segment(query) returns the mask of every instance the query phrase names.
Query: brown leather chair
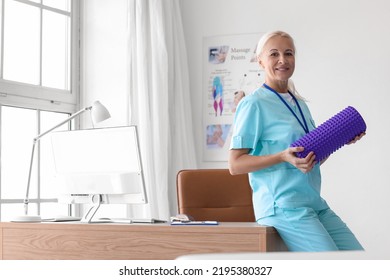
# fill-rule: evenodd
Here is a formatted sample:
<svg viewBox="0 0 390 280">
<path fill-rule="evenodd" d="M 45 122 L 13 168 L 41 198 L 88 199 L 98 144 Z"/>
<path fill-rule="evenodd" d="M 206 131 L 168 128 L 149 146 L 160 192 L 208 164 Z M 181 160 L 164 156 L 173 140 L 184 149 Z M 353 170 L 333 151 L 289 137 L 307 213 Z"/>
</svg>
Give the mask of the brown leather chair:
<svg viewBox="0 0 390 280">
<path fill-rule="evenodd" d="M 252 201 L 252 190 L 250 186 L 247 174 L 239 175 L 231 175 L 228 169 L 198 169 L 194 170 L 182 170 L 178 172 L 177 177 L 178 210 L 180 214 L 185 214 L 191 216 L 196 220 L 216 220 L 222 222 L 255 222 L 255 218 Z"/>
</svg>

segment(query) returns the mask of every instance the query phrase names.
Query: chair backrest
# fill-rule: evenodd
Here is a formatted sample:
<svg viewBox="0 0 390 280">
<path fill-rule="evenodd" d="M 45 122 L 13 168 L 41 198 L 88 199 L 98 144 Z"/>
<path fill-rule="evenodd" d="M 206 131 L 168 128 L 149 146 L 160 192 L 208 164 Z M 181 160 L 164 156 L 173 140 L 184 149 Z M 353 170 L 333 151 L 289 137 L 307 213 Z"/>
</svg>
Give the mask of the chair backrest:
<svg viewBox="0 0 390 280">
<path fill-rule="evenodd" d="M 196 220 L 216 220 L 222 222 L 255 222 L 255 218 L 252 201 L 252 190 L 250 186 L 247 174 L 237 175 L 231 175 L 228 169 L 197 169 L 193 170 L 182 170 L 177 173 L 177 186 L 178 210 L 180 214 L 186 214 L 191 216 Z"/>
</svg>

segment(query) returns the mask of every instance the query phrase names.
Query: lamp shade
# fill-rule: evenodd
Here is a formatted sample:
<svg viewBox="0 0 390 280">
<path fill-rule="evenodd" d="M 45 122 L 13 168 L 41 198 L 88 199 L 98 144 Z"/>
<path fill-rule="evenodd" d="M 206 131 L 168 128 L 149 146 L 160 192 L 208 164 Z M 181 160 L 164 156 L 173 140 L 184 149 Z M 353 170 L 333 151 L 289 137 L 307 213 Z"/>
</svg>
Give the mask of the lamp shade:
<svg viewBox="0 0 390 280">
<path fill-rule="evenodd" d="M 98 123 L 110 118 L 110 114 L 108 110 L 98 101 L 95 101 L 92 105 L 91 112 L 91 116 L 93 124 L 94 123 Z"/>
</svg>

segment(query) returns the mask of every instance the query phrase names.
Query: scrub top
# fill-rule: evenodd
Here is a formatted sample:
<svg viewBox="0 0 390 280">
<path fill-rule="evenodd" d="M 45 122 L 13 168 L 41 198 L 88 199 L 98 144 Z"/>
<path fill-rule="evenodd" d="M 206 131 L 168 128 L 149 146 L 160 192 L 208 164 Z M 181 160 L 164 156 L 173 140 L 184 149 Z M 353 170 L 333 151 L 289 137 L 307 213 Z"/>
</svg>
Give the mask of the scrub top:
<svg viewBox="0 0 390 280">
<path fill-rule="evenodd" d="M 278 153 L 286 149 L 296 140 L 305 135 L 305 131 L 291 112 L 275 93 L 263 87 L 261 87 L 240 101 L 236 112 L 230 149 L 249 149 L 249 154 L 255 156 L 261 156 Z M 249 173 L 249 179 L 253 192 L 253 202 L 256 220 L 274 214 L 275 207 L 284 208 L 309 207 L 315 210 L 320 210 L 328 208 L 327 202 L 320 196 L 321 182 L 320 168 L 318 162 L 310 172 L 305 174 L 289 163 L 284 162 L 266 168 Z M 309 110 L 304 101 L 297 99 L 306 120 L 309 130 L 315 129 L 315 125 Z M 296 105 L 289 105 L 303 123 L 301 115 Z"/>
</svg>

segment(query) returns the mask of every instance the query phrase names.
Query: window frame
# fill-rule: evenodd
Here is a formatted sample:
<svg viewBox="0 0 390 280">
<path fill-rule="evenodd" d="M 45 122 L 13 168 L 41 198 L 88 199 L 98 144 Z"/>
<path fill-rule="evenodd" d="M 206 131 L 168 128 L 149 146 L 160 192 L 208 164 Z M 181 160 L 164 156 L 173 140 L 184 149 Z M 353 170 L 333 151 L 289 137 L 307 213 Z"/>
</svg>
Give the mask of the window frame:
<svg viewBox="0 0 390 280">
<path fill-rule="evenodd" d="M 25 0 L 12 0 L 22 3 L 37 7 L 43 9 L 69 16 L 71 21 L 70 64 L 71 73 L 70 74 L 70 90 L 66 90 L 51 88 L 39 85 L 34 85 L 13 81 L 3 79 L 4 47 L 4 6 L 5 0 L 0 0 L 1 10 L 2 15 L 1 19 L 0 28 L 1 43 L 0 50 L 1 59 L 0 70 L 0 104 L 4 105 L 21 107 L 24 108 L 37 109 L 49 111 L 73 113 L 77 110 L 79 102 L 80 74 L 80 22 L 79 18 L 80 14 L 80 2 L 76 0 L 71 0 L 72 12 L 67 12 L 38 3 Z M 42 55 L 39 62 L 42 64 Z M 42 38 L 42 27 L 40 35 Z M 42 45 L 39 47 L 42 49 Z"/>
</svg>

